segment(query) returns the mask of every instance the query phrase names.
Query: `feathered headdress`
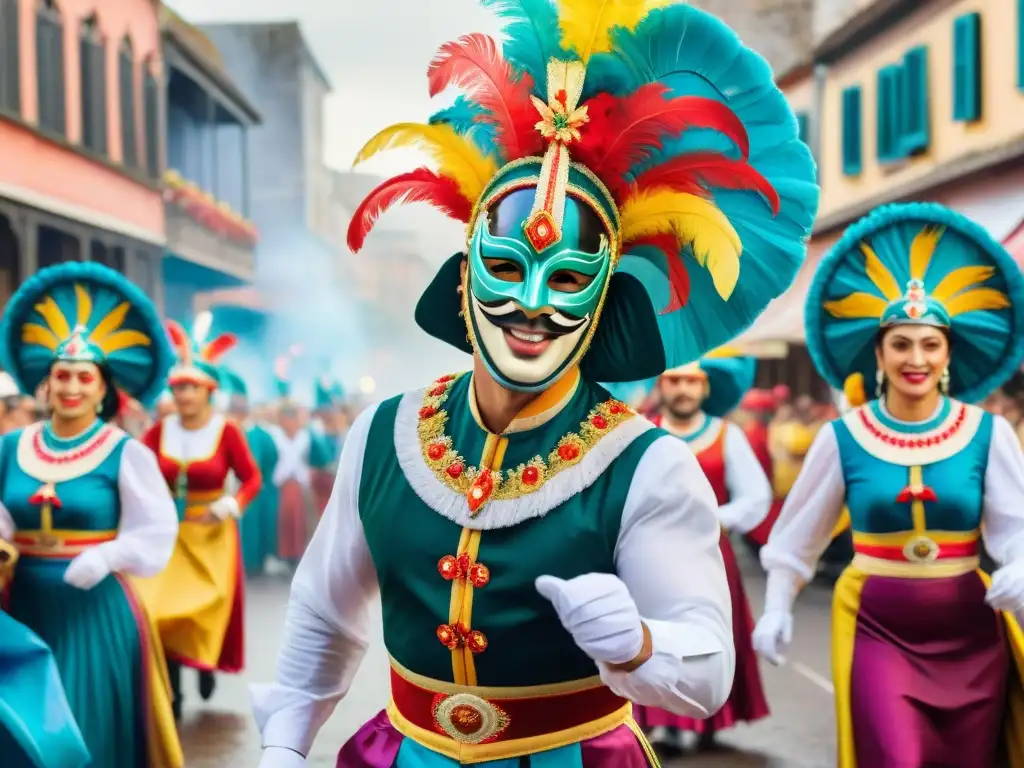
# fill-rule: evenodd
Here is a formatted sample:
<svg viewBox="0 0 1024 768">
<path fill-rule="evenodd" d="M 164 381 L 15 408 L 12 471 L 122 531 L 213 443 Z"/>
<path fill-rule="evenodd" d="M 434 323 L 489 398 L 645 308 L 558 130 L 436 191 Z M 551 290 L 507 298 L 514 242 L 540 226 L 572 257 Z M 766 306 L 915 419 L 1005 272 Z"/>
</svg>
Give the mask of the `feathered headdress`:
<svg viewBox="0 0 1024 768">
<path fill-rule="evenodd" d="M 0 323 L 4 368 L 12 374 L 23 392 L 35 392 L 55 361 L 91 362 L 106 368 L 116 387 L 143 403 L 149 403 L 160 391 L 174 355 L 163 333 L 156 309 L 142 291 L 117 272 L 100 264 L 69 262 L 44 269 L 25 282 L 11 298 Z M 111 398 L 112 405 L 116 410 L 116 398 Z M 105 418 L 114 416 L 112 410 Z"/>
<path fill-rule="evenodd" d="M 875 342 L 880 328 L 896 325 L 925 324 L 947 329 L 953 339 L 948 392 L 966 401 L 980 400 L 1006 380 L 1017 369 L 1024 354 L 1024 314 L 1018 308 L 1024 304 L 1024 278 L 1011 256 L 981 227 L 961 215 L 938 204 L 915 203 L 884 206 L 850 227 L 821 263 L 813 279 L 806 303 L 807 346 L 820 373 L 833 387 L 843 390 L 852 406 L 867 400 L 865 381 L 874 386 L 876 374 Z"/>
<path fill-rule="evenodd" d="M 611 382 L 648 376 L 697 357 L 737 336 L 791 282 L 802 259 L 818 201 L 814 165 L 807 147 L 797 137 L 796 122 L 763 59 L 745 47 L 720 20 L 690 5 L 647 0 L 481 0 L 502 17 L 507 41 L 502 48 L 485 34 L 470 34 L 441 47 L 426 72 L 431 96 L 453 85 L 464 91 L 453 106 L 434 115 L 428 124 L 400 123 L 377 133 L 356 156 L 357 163 L 393 147 L 416 146 L 432 157 L 432 165 L 387 180 L 370 193 L 356 211 L 348 230 L 349 246 L 358 252 L 379 215 L 400 202 L 426 202 L 473 230 L 477 218 L 504 194 L 526 187 L 537 188 L 533 212 L 523 229 L 538 251 L 557 241 L 566 194 L 588 202 L 610 231 L 613 278 L 603 309 L 603 321 L 583 366 L 591 379 Z M 447 262 L 417 308 L 417 321 L 431 334 L 471 352 L 454 297 L 461 256 Z"/>
<path fill-rule="evenodd" d="M 301 354 L 302 350 L 301 345 L 294 345 L 287 350 L 286 354 L 282 355 L 275 359 L 274 366 L 275 387 L 280 399 L 287 401 L 291 400 L 291 388 L 290 371 L 291 363 Z"/>
<path fill-rule="evenodd" d="M 199 313 L 194 320 L 191 333 L 186 332 L 180 324 L 172 320 L 167 321 L 167 331 L 178 356 L 178 363 L 172 370 L 169 377 L 170 386 L 182 383 L 190 383 L 206 387 L 212 390 L 217 389 L 222 383 L 221 361 L 224 355 L 236 346 L 237 340 L 233 334 L 225 333 L 210 338 L 213 320 L 212 312 L 206 311 Z"/>
</svg>

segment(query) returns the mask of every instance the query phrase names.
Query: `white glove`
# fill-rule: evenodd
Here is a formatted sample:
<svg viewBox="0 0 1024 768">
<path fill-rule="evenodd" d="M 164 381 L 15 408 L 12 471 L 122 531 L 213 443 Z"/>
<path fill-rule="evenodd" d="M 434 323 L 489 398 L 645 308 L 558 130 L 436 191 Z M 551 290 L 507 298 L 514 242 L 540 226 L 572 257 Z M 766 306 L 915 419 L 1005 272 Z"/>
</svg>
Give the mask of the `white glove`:
<svg viewBox="0 0 1024 768">
<path fill-rule="evenodd" d="M 107 559 L 98 546 L 86 550 L 78 555 L 70 562 L 63 575 L 63 582 L 82 590 L 90 590 L 112 573 L 112 569 Z"/>
<path fill-rule="evenodd" d="M 785 664 L 786 660 L 782 653 L 790 643 L 792 639 L 793 623 L 793 616 L 791 612 L 778 610 L 769 610 L 764 613 L 755 626 L 752 641 L 755 651 L 773 664 L 780 666 Z"/>
<path fill-rule="evenodd" d="M 264 751 L 261 760 L 259 764 L 259 768 L 304 768 L 308 765 L 306 759 L 299 753 L 283 747 L 267 747 Z"/>
<path fill-rule="evenodd" d="M 1004 566 L 995 571 L 992 577 L 991 584 L 986 594 L 986 602 L 994 609 L 1016 613 L 1024 610 L 1024 562 L 1018 561 Z"/>
<path fill-rule="evenodd" d="M 541 576 L 534 582 L 538 592 L 552 603 L 563 625 L 581 649 L 593 660 L 609 664 L 623 664 L 633 661 L 643 648 L 644 634 L 638 609 L 625 584 L 614 574 L 590 573 L 566 581 L 552 576 Z"/>
<path fill-rule="evenodd" d="M 236 498 L 233 496 L 224 496 L 209 504 L 208 511 L 220 520 L 225 520 L 229 517 L 240 517 L 240 508 Z"/>
</svg>

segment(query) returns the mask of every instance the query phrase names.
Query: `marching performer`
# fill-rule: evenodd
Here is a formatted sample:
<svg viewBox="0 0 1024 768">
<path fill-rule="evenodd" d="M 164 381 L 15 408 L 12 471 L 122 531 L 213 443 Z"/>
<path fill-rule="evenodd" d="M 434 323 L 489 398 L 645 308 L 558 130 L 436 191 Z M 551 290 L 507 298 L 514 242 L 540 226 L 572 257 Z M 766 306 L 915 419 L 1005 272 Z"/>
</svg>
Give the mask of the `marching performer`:
<svg viewBox="0 0 1024 768">
<path fill-rule="evenodd" d="M 472 373 L 448 377 L 362 412 L 346 439 L 331 500 L 294 580 L 276 683 L 253 691 L 266 768 L 301 766 L 315 735 L 350 685 L 368 641 L 367 606 L 379 590 L 391 667 L 391 703 L 342 747 L 337 763 L 346 768 L 543 765 L 555 768 L 640 768 L 657 762 L 632 715 L 632 701 L 698 719 L 712 716 L 728 697 L 734 666 L 728 585 L 720 551 L 715 495 L 688 448 L 625 406 L 594 382 L 652 377 L 718 347 L 748 325 L 788 285 L 799 266 L 818 200 L 813 163 L 767 65 L 716 18 L 683 3 L 646 12 L 644 4 L 528 4 L 488 1 L 506 20 L 504 53 L 488 36 L 473 33 L 442 47 L 428 70 L 431 93 L 461 85 L 468 93 L 427 125 L 401 123 L 373 137 L 357 159 L 396 145 L 422 145 L 432 154 L 440 171 L 422 169 L 382 182 L 355 211 L 348 242 L 357 251 L 378 215 L 400 199 L 426 200 L 467 224 L 468 250 L 448 259 L 420 300 L 415 317 L 426 332 L 474 356 Z"/>
<path fill-rule="evenodd" d="M 180 717 L 182 704 L 180 673 L 182 664 L 200 671 L 200 697 L 208 700 L 215 688 L 214 671 L 240 672 L 244 664 L 244 581 L 237 520 L 261 488 L 261 477 L 240 427 L 213 409 L 212 401 L 219 384 L 218 360 L 235 345 L 234 337 L 226 333 L 208 340 L 212 317 L 202 312 L 196 319 L 191 336 L 174 320 L 166 325 L 179 359 L 169 378 L 177 412 L 154 424 L 142 440 L 157 456 L 165 486 L 172 491 L 181 523 L 177 543 L 170 564 L 158 577 L 138 582 L 144 601 L 153 613 L 167 655 L 176 716 Z M 235 494 L 226 493 L 227 478 L 232 471 L 241 485 Z"/>
<path fill-rule="evenodd" d="M 937 204 L 905 204 L 880 208 L 850 228 L 817 269 L 807 300 L 807 342 L 818 371 L 834 388 L 845 388 L 850 404 L 863 404 L 866 381 L 876 397 L 820 429 L 760 558 L 769 576 L 764 613 L 755 630 L 755 648 L 778 663 L 793 630 L 792 603 L 801 586 L 811 579 L 845 503 L 848 507 L 856 555 L 835 586 L 832 626 L 832 653 L 840 768 L 889 768 L 932 765 L 994 766 L 1002 735 L 1008 736 L 1012 766 L 1024 766 L 1019 717 L 1023 716 L 1019 668 L 1024 637 L 1014 616 L 1024 617 L 1024 458 L 1009 423 L 965 402 L 980 401 L 1018 368 L 1024 353 L 1024 278 L 1009 255 L 980 226 Z M 980 537 L 1001 566 L 990 582 L 978 569 Z"/>
<path fill-rule="evenodd" d="M 247 387 L 241 377 L 233 371 L 224 370 L 230 389 L 229 417 L 243 429 L 250 450 L 264 480 L 259 492 L 249 505 L 240 523 L 243 560 L 247 576 L 263 574 L 268 557 L 276 556 L 277 492 L 272 479 L 278 457 L 276 443 L 266 428 L 252 417 Z"/>
<path fill-rule="evenodd" d="M 340 410 L 344 403 L 344 391 L 339 383 L 330 376 L 323 376 L 317 380 L 314 396 L 313 427 L 310 437 L 320 445 L 311 447 L 311 465 L 311 486 L 315 511 L 319 517 L 326 507 L 331 492 L 342 445 L 343 437 L 340 427 Z"/>
<path fill-rule="evenodd" d="M 68 700 L 93 766 L 116 768 L 178 767 L 184 764 L 171 713 L 164 660 L 145 609 L 128 577 L 154 576 L 170 559 L 178 526 L 173 505 L 151 452 L 111 423 L 119 404 L 118 389 L 146 403 L 163 387 L 173 356 L 155 309 L 143 292 L 114 271 L 96 264 L 67 263 L 40 271 L 21 286 L 7 305 L 0 326 L 3 367 L 13 375 L 24 392 L 35 392 L 42 383 L 52 418 L 5 435 L 0 446 L 0 538 L 12 541 L 20 554 L 9 590 L 8 613 L 50 647 Z M 43 751 L 67 749 L 70 735 L 66 729 L 58 740 L 43 745 Z M 0 646 L 19 635 L 0 633 Z M 19 714 L 32 720 L 40 713 L 24 709 Z M 25 689 L 26 698 L 43 694 Z M 71 749 L 68 764 L 77 764 Z M 39 646 L 23 634 L 22 641 Z"/>
<path fill-rule="evenodd" d="M 727 350 L 720 350 L 700 361 L 668 371 L 657 382 L 660 413 L 654 422 L 689 445 L 714 492 L 718 505 L 718 518 L 722 525 L 720 545 L 732 600 L 732 631 L 736 654 L 736 671 L 729 700 L 712 718 L 683 717 L 657 708 L 637 707 L 637 721 L 652 732 L 652 739 L 681 747 L 681 731 L 697 732 L 702 748 L 713 745 L 715 733 L 741 722 L 750 722 L 766 717 L 769 712 L 751 639 L 754 624 L 738 564 L 728 534 L 729 530 L 744 534 L 758 526 L 768 513 L 772 497 L 770 484 L 741 427 L 722 418 L 733 411 L 753 384 L 756 371 L 756 359 L 731 355 Z"/>
</svg>

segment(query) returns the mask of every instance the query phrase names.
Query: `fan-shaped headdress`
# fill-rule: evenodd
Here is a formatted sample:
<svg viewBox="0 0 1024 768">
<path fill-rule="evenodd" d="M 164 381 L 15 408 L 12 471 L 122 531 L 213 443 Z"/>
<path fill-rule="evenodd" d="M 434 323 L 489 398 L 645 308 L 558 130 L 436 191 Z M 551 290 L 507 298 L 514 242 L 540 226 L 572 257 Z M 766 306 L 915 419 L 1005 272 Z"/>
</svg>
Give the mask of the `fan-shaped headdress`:
<svg viewBox="0 0 1024 768">
<path fill-rule="evenodd" d="M 864 401 L 864 382 L 874 382 L 876 375 L 875 343 L 880 328 L 906 324 L 924 324 L 947 329 L 952 340 L 949 393 L 969 402 L 980 400 L 1005 381 L 1018 367 L 1024 354 L 1024 279 L 1012 258 L 981 226 L 936 203 L 911 203 L 881 207 L 850 227 L 818 267 L 808 294 L 806 309 L 807 343 L 814 362 L 822 376 L 835 388 L 845 389 L 852 406 Z"/>
<path fill-rule="evenodd" d="M 339 407 L 344 404 L 345 394 L 344 389 L 340 383 L 329 374 L 325 374 L 317 379 L 315 387 L 314 398 L 314 410 L 326 410 Z"/>
<path fill-rule="evenodd" d="M 248 396 L 248 388 L 244 381 L 238 373 L 231 369 L 225 367 L 221 369 L 222 385 L 229 396 L 246 399 Z"/>
<path fill-rule="evenodd" d="M 180 324 L 172 320 L 167 321 L 167 331 L 174 345 L 178 358 L 178 363 L 172 370 L 169 377 L 171 386 L 183 383 L 189 383 L 215 390 L 222 384 L 221 360 L 225 354 L 236 346 L 237 340 L 233 334 L 225 333 L 210 338 L 213 320 L 212 312 L 207 311 L 199 313 L 194 320 L 191 333 L 186 332 Z"/>
<path fill-rule="evenodd" d="M 105 369 L 115 386 L 146 405 L 159 394 L 174 357 L 154 305 L 142 291 L 116 271 L 95 263 L 70 262 L 43 269 L 23 284 L 12 297 L 0 321 L 0 338 L 3 348 L 3 366 L 14 378 L 22 391 L 32 393 L 44 381 L 53 363 L 58 361 L 95 363 Z M 112 392 L 101 416 L 107 420 L 115 415 L 117 404 L 116 392 Z"/>
<path fill-rule="evenodd" d="M 432 156 L 434 164 L 387 180 L 371 192 L 355 212 L 347 235 L 351 249 L 359 250 L 378 216 L 399 202 L 426 202 L 467 225 L 469 271 L 474 297 L 495 304 L 509 298 L 530 313 L 545 305 L 594 320 L 571 357 L 591 380 L 611 382 L 642 379 L 697 358 L 739 334 L 793 281 L 819 201 L 813 161 L 767 64 L 718 19 L 688 4 L 645 0 L 481 0 L 501 15 L 507 40 L 502 49 L 487 35 L 473 33 L 442 47 L 427 70 L 430 95 L 455 85 L 464 91 L 453 106 L 435 114 L 427 125 L 400 123 L 380 132 L 357 154 L 357 163 L 393 146 L 419 146 Z M 416 320 L 427 332 L 467 352 L 480 347 L 467 289 L 457 294 L 462 253 L 448 260 L 420 301 Z M 578 294 L 561 294 L 553 303 L 550 280 L 555 258 L 570 259 L 571 269 L 594 280 Z M 522 266 L 522 278 L 513 289 L 486 270 L 480 252 L 496 253 Z M 586 250 L 577 247 L 588 218 L 601 224 L 601 242 Z M 515 195 L 520 197 L 510 228 L 499 204 Z"/>
</svg>

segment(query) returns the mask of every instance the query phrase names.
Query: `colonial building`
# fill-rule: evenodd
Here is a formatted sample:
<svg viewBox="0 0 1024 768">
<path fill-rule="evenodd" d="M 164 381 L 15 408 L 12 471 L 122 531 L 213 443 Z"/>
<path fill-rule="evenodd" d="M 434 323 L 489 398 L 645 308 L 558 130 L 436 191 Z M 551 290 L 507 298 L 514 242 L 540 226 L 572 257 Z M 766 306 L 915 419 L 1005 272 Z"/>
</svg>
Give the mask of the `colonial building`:
<svg viewBox="0 0 1024 768">
<path fill-rule="evenodd" d="M 128 275 L 161 303 L 160 260 L 164 245 L 164 212 L 161 191 L 163 132 L 160 97 L 162 68 L 157 2 L 153 0 L 0 0 L 0 293 L 1 306 L 16 286 L 39 268 L 67 260 L 90 260 L 104 263 Z"/>
<path fill-rule="evenodd" d="M 190 321 L 198 294 L 219 289 L 252 284 L 255 274 L 256 226 L 250 221 L 248 132 L 260 119 L 259 113 L 227 73 L 218 51 L 205 35 L 165 7 L 161 18 L 166 78 L 167 169 L 164 175 L 167 246 L 162 268 L 167 315 L 181 321 Z"/>
</svg>

